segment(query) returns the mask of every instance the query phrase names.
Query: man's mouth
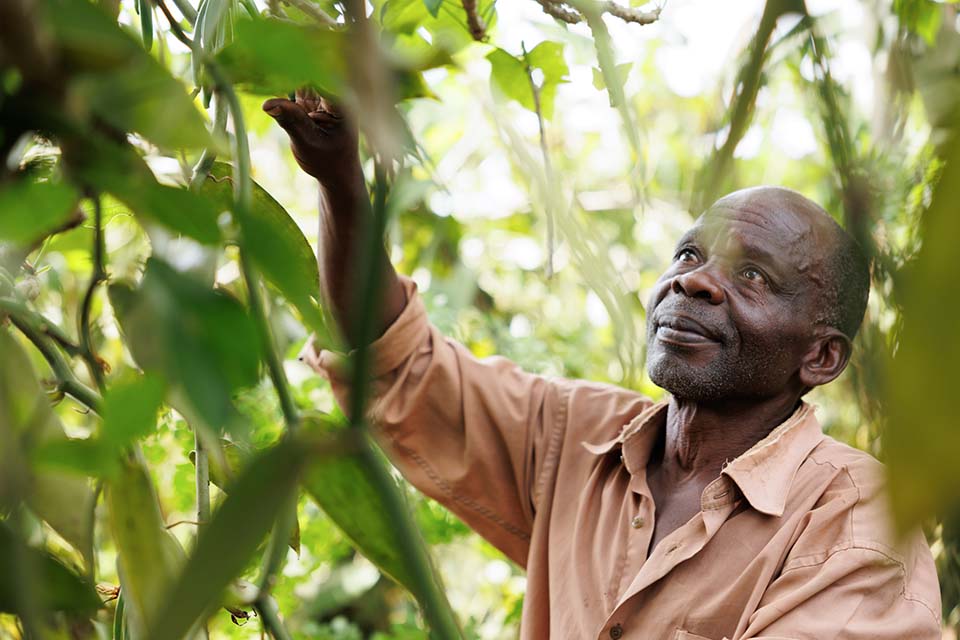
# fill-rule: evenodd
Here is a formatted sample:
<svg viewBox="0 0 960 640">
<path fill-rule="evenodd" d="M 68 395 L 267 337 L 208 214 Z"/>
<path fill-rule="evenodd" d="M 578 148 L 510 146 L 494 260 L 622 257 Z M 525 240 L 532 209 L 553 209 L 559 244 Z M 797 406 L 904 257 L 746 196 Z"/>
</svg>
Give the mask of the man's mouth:
<svg viewBox="0 0 960 640">
<path fill-rule="evenodd" d="M 656 337 L 661 342 L 678 346 L 691 346 L 713 344 L 719 342 L 712 333 L 699 323 L 687 317 L 672 315 L 667 315 L 656 319 Z"/>
</svg>

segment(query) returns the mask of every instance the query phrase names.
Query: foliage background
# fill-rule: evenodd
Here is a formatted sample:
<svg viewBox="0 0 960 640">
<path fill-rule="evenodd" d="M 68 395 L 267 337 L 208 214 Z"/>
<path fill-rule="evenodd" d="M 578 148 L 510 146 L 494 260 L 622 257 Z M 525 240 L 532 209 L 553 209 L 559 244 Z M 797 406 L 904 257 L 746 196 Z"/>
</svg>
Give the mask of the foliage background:
<svg viewBox="0 0 960 640">
<path fill-rule="evenodd" d="M 960 21 L 955 4 L 922 0 L 806 2 L 807 18 L 789 10 L 772 29 L 761 69 L 750 67 L 763 12 L 779 2 L 671 0 L 655 23 L 643 26 L 607 19 L 626 98 L 620 111 L 611 106 L 589 26 L 560 24 L 529 0 L 500 0 L 485 43 L 471 43 L 460 4 L 445 0 L 437 4 L 446 32 L 422 15 L 416 32 L 437 49 L 445 32 L 453 64 L 430 69 L 422 76 L 432 96 L 403 101 L 399 107 L 419 150 L 404 178 L 401 210 L 389 223 L 390 250 L 399 270 L 417 280 L 435 324 L 479 355 L 503 354 L 532 371 L 607 381 L 662 395 L 643 375 L 643 307 L 648 289 L 671 258 L 674 244 L 709 194 L 757 184 L 787 185 L 821 203 L 868 245 L 878 260 L 866 326 L 858 340 L 859 356 L 841 380 L 812 394 L 826 432 L 898 464 L 886 440 L 880 404 L 900 378 L 883 366 L 898 342 L 907 287 L 924 239 L 923 214 L 936 204 L 936 178 L 943 169 L 960 77 Z M 313 500 L 303 496 L 298 503 L 300 554 L 290 550 L 272 593 L 293 637 L 348 638 L 425 638 L 414 601 L 357 553 Z M 522 572 L 438 505 L 404 488 L 468 638 L 515 637 L 525 585 Z M 180 413 L 164 406 L 157 427 L 140 441 L 168 526 L 187 550 L 195 535 L 194 434 Z M 312 243 L 316 234 L 316 185 L 292 161 L 283 132 L 260 110 L 261 92 L 241 93 L 255 179 L 289 212 Z M 39 288 L 31 305 L 60 326 L 72 323 L 91 277 L 93 231 L 87 223 L 49 238 L 28 257 L 36 275 L 18 277 Z M 132 216 L 126 205 L 106 197 L 102 214 L 111 281 L 139 278 L 151 250 L 185 272 L 210 263 L 210 249 Z M 927 504 L 927 487 L 902 485 L 900 510 L 908 521 L 923 520 L 941 569 L 946 626 L 958 624 L 958 548 L 947 526 L 956 474 L 932 477 L 936 504 Z M 268 317 L 296 403 L 302 408 L 334 410 L 329 387 L 295 357 L 308 336 L 300 317 L 271 292 Z M 276 395 L 266 378 L 236 396 L 251 448 L 262 449 L 278 440 L 284 428 Z M 542 42 L 559 43 L 532 77 L 541 83 L 542 119 L 507 67 L 489 59 L 495 45 L 520 59 Z M 93 300 L 98 354 L 120 372 L 135 366 L 106 295 Z M 151 54 L 191 87 L 191 52 L 171 35 L 159 11 L 147 3 L 157 27 Z M 196 157 L 134 140 L 161 183 L 183 183 Z M 96 512 L 96 577 L 101 582 L 117 584 L 116 551 L 102 507 Z M 215 255 L 216 285 L 243 297 L 243 271 L 234 247 Z M 88 438 L 97 421 L 66 400 L 55 409 L 69 437 Z M 33 518 L 28 539 L 75 563 L 79 556 L 48 526 Z M 210 637 L 260 637 L 259 619 L 238 627 L 222 610 L 209 619 Z M 28 138 L 13 151 L 12 167 L 50 151 L 44 139 Z M 118 20 L 134 33 L 141 32 L 140 2 L 121 1 Z M 947 457 L 934 460 L 906 451 L 900 469 L 948 468 Z M 95 616 L 94 634 L 109 638 L 113 604 Z M 0 614 L 0 635 L 19 635 L 15 617 Z M 293 21 L 310 22 L 294 1 L 281 7 Z M 257 12 L 272 14 L 280 4 L 255 3 Z M 42 357 L 30 350 L 36 369 L 46 372 Z M 337 6 L 321 1 L 317 6 L 336 16 Z"/>
</svg>

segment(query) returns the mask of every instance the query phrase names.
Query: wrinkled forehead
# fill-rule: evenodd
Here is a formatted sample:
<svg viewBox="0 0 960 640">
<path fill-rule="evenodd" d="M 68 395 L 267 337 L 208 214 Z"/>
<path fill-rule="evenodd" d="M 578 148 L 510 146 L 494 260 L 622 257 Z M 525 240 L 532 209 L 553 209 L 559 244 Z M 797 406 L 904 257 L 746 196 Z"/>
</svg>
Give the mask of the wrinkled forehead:
<svg viewBox="0 0 960 640">
<path fill-rule="evenodd" d="M 798 272 L 809 272 L 815 267 L 822 263 L 828 249 L 826 237 L 816 219 L 805 212 L 783 207 L 767 207 L 748 204 L 728 204 L 721 200 L 699 217 L 694 225 L 684 236 L 684 240 L 694 240 L 724 253 L 763 257 L 785 269 Z"/>
</svg>

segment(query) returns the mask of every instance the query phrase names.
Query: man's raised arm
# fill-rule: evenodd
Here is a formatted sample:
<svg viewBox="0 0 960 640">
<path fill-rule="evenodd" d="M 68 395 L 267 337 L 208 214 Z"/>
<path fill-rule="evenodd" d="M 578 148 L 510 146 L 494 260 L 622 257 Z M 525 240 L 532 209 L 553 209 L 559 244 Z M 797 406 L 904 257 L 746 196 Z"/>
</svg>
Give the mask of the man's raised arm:
<svg viewBox="0 0 960 640">
<path fill-rule="evenodd" d="M 357 281 L 357 256 L 373 222 L 371 209 L 358 153 L 357 128 L 326 100 L 309 91 L 298 91 L 295 101 L 279 98 L 266 101 L 262 107 L 289 135 L 293 154 L 302 169 L 318 180 L 321 188 L 319 246 L 321 284 L 326 299 L 345 339 L 354 348 L 360 338 L 356 332 L 356 292 L 362 289 Z M 381 335 L 399 316 L 406 303 L 406 295 L 383 246 L 374 258 L 382 270 L 382 297 L 379 316 L 374 326 L 374 337 Z"/>
</svg>

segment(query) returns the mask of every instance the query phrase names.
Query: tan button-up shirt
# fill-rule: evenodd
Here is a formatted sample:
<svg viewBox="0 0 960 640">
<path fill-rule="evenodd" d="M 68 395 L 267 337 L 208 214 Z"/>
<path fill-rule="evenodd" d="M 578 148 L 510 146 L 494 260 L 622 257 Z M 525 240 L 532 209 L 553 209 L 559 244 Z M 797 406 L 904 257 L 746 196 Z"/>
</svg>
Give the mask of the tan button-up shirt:
<svg viewBox="0 0 960 640">
<path fill-rule="evenodd" d="M 897 545 L 888 528 L 881 465 L 870 456 L 823 435 L 812 408 L 806 404 L 762 441 L 725 466 L 720 476 L 703 491 L 700 512 L 649 551 L 656 510 L 646 479 L 646 466 L 664 425 L 667 406 L 614 386 L 531 375 L 504 358 L 479 359 L 431 326 L 412 281 L 404 279 L 409 301 L 402 315 L 373 346 L 374 400 L 370 410 L 386 452 L 411 483 L 446 506 L 528 572 L 521 633 L 523 639 L 816 639 L 932 639 L 940 637 L 939 589 L 931 553 L 920 533 Z M 304 351 L 314 368 L 328 376 L 341 403 L 346 392 L 337 355 Z"/>
</svg>

